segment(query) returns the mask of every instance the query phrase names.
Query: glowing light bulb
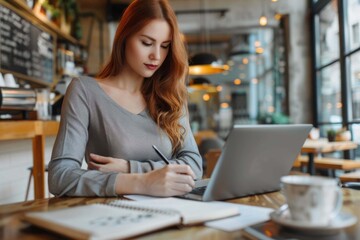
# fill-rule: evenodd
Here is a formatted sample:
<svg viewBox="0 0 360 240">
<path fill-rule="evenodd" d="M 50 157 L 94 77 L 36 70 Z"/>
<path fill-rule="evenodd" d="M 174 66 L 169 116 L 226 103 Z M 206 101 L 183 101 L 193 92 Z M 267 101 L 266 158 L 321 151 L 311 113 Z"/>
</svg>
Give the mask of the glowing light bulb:
<svg viewBox="0 0 360 240">
<path fill-rule="evenodd" d="M 283 14 L 277 13 L 274 15 L 274 18 L 278 21 L 281 19 L 282 15 Z"/>
<path fill-rule="evenodd" d="M 241 84 L 241 80 L 239 79 L 235 79 L 234 82 L 235 85 L 240 85 Z"/>
<path fill-rule="evenodd" d="M 229 104 L 225 102 L 224 102 L 222 103 L 221 103 L 220 107 L 223 108 L 229 108 Z"/>
<path fill-rule="evenodd" d="M 209 101 L 210 99 L 210 95 L 208 94 L 204 94 L 203 97 L 204 102 L 205 101 Z"/>
<path fill-rule="evenodd" d="M 268 21 L 266 16 L 264 15 L 262 15 L 259 20 L 259 24 L 262 26 L 266 26 Z"/>
<path fill-rule="evenodd" d="M 255 50 L 256 53 L 261 54 L 265 51 L 264 50 L 262 47 L 257 47 Z"/>
</svg>

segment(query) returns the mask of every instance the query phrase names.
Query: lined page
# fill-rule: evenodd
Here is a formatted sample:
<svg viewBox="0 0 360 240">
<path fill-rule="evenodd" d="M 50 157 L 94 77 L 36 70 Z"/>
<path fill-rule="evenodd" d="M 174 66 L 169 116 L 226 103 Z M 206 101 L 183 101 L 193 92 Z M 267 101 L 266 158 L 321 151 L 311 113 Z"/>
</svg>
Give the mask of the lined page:
<svg viewBox="0 0 360 240">
<path fill-rule="evenodd" d="M 177 211 L 182 217 L 184 225 L 201 223 L 207 221 L 223 218 L 240 214 L 239 210 L 237 206 L 232 205 L 222 202 L 203 202 L 183 199 L 175 198 L 158 198 L 154 199 L 141 201 L 136 202 L 136 201 L 129 202 L 132 206 L 145 207 L 160 209 L 169 209 Z"/>
<path fill-rule="evenodd" d="M 179 215 L 164 214 L 156 211 L 145 211 L 140 209 L 117 207 L 100 204 L 89 205 L 74 207 L 52 211 L 44 212 L 36 212 L 28 213 L 25 217 L 26 220 L 34 224 L 77 239 L 104 239 L 125 238 L 160 229 L 170 226 L 179 225 L 181 222 Z"/>
</svg>

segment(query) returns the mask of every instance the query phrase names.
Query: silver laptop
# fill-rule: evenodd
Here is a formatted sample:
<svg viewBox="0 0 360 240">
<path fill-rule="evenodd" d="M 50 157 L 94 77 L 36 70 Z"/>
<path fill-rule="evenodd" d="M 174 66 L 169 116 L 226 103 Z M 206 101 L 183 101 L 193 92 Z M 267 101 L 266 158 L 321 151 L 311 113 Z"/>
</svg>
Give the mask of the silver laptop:
<svg viewBox="0 0 360 240">
<path fill-rule="evenodd" d="M 231 131 L 224 146 L 210 179 L 196 181 L 196 188 L 191 192 L 180 197 L 196 200 L 204 201 L 221 200 L 280 190 L 280 177 L 288 174 L 296 157 L 300 152 L 302 146 L 312 126 L 309 124 L 293 124 L 289 125 L 235 125 Z"/>
</svg>

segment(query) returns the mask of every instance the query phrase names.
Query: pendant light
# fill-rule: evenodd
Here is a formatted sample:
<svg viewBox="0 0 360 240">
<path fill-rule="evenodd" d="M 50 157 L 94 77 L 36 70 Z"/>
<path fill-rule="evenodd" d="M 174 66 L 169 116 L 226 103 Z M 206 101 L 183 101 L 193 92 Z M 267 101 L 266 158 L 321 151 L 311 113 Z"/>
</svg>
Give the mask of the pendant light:
<svg viewBox="0 0 360 240">
<path fill-rule="evenodd" d="M 189 75 L 205 75 L 218 74 L 223 72 L 229 70 L 229 65 L 223 65 L 221 61 L 214 54 L 210 53 L 209 32 L 207 26 L 207 22 L 206 15 L 207 13 L 205 3 L 206 0 L 202 0 L 203 9 L 202 13 L 203 31 L 202 30 L 203 35 L 202 35 L 206 50 L 200 53 L 195 54 L 194 56 L 190 58 L 189 63 Z"/>
<path fill-rule="evenodd" d="M 262 26 L 266 26 L 268 21 L 266 16 L 264 15 L 262 15 L 259 19 L 259 24 Z"/>
<path fill-rule="evenodd" d="M 259 19 L 259 22 L 260 26 L 266 26 L 268 22 L 268 20 L 265 14 L 264 0 L 262 0 L 262 14 Z"/>
<path fill-rule="evenodd" d="M 218 92 L 217 90 L 217 86 L 213 85 L 208 79 L 202 76 L 196 76 L 195 78 L 191 78 L 189 82 L 188 89 L 195 90 L 197 90 L 206 91 L 207 93 Z"/>
<path fill-rule="evenodd" d="M 192 75 L 205 75 L 218 74 L 223 72 L 229 70 L 229 66 L 227 65 L 223 65 L 219 59 L 214 55 L 210 53 L 206 52 L 202 52 L 204 53 L 199 53 L 195 55 L 190 59 L 189 74 Z"/>
</svg>

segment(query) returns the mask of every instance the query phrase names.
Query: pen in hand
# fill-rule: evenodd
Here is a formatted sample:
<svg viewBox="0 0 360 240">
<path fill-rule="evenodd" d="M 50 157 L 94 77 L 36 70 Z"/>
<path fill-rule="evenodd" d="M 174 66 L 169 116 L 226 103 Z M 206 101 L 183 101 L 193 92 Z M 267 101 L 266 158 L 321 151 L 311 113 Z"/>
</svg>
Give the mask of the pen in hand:
<svg viewBox="0 0 360 240">
<path fill-rule="evenodd" d="M 155 145 L 152 145 L 152 146 L 155 151 L 166 164 L 169 165 L 170 164 L 169 160 L 165 157 Z"/>
<path fill-rule="evenodd" d="M 152 145 L 152 146 L 155 151 L 166 164 L 168 165 L 170 164 L 169 160 L 165 157 L 163 153 L 161 153 L 161 151 L 154 145 Z M 192 177 L 195 179 L 195 178 L 193 175 Z"/>
</svg>

